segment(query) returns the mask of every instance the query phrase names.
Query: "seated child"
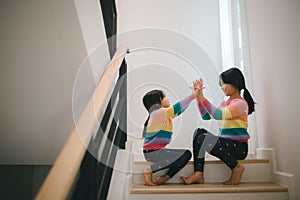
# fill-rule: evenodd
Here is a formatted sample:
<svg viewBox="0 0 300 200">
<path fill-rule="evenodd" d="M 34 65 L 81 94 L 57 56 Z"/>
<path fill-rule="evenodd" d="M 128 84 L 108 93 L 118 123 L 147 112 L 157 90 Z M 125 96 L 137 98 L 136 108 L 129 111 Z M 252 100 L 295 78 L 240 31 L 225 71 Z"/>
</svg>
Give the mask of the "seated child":
<svg viewBox="0 0 300 200">
<path fill-rule="evenodd" d="M 223 161 L 231 170 L 231 177 L 223 183 L 226 185 L 235 185 L 239 184 L 245 168 L 245 167 L 237 161 L 242 160 L 246 158 L 248 151 L 248 144 L 249 134 L 247 130 L 248 126 L 248 115 L 255 111 L 254 107 L 255 103 L 246 86 L 244 77 L 241 71 L 237 68 L 232 68 L 220 74 L 219 83 L 225 95 L 229 97 L 227 101 L 223 102 L 220 107 L 216 107 L 210 102 L 206 98 L 203 93 L 204 88 L 202 79 L 197 80 L 193 85 L 194 95 L 195 93 L 201 117 L 205 120 L 209 120 L 214 119 L 219 121 L 219 137 L 213 134 L 204 129 L 199 128 L 195 130 L 193 142 L 194 166 L 194 174 L 189 177 L 181 177 L 186 184 L 197 183 L 204 183 L 204 176 L 205 152 L 207 152 Z M 244 90 L 242 98 L 241 94 L 241 90 Z"/>
<path fill-rule="evenodd" d="M 143 98 L 143 103 L 149 114 L 148 118 L 144 124 L 144 128 L 143 135 L 145 138 L 143 146 L 143 151 L 145 159 L 149 162 L 153 163 L 152 165 L 144 169 L 144 179 L 146 185 L 151 186 L 159 185 L 165 182 L 171 178 L 185 166 L 191 158 L 191 151 L 184 149 L 170 149 L 165 147 L 171 142 L 173 132 L 172 123 L 172 118 L 174 118 L 181 114 L 189 105 L 191 101 L 195 99 L 195 95 L 193 93 L 180 101 L 171 106 L 163 91 L 159 90 L 152 90 L 146 94 Z M 162 170 L 168 168 L 166 175 L 156 178 L 156 180 L 152 181 L 152 173 Z"/>
</svg>

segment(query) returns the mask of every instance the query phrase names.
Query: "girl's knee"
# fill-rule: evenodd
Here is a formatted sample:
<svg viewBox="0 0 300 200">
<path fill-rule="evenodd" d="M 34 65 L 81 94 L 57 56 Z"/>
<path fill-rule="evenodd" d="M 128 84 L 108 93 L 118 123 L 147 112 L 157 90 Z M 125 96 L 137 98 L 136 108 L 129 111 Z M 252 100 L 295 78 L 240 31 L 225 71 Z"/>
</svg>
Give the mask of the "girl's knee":
<svg viewBox="0 0 300 200">
<path fill-rule="evenodd" d="M 202 128 L 198 128 L 194 131 L 194 135 L 193 138 L 195 138 L 204 133 L 207 133 L 207 130 Z"/>
<path fill-rule="evenodd" d="M 192 153 L 188 150 L 186 150 L 183 155 L 178 158 L 177 163 L 182 167 L 184 167 L 190 160 L 192 156 Z"/>
<path fill-rule="evenodd" d="M 202 145 L 203 142 L 206 136 L 206 134 L 200 133 L 202 134 L 198 134 L 194 137 L 193 144 L 194 149 L 196 145 L 197 148 L 197 146 Z"/>
<path fill-rule="evenodd" d="M 191 158 L 192 156 L 192 153 L 188 150 L 186 150 L 184 154 L 184 156 L 188 162 Z"/>
</svg>

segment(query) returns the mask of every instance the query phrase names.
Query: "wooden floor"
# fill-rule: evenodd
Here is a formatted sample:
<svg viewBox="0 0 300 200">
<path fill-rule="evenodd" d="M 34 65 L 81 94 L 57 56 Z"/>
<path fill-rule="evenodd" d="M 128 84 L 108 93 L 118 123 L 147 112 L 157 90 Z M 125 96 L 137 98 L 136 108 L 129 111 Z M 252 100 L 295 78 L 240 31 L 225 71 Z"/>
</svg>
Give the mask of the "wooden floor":
<svg viewBox="0 0 300 200">
<path fill-rule="evenodd" d="M 286 192 L 288 191 L 287 187 L 275 183 L 269 182 L 247 182 L 234 186 L 228 186 L 221 183 L 216 183 L 194 184 L 189 185 L 179 184 L 174 184 L 168 183 L 158 186 L 145 186 L 144 184 L 140 183 L 133 184 L 130 191 L 131 194 L 172 194 L 195 193 L 235 193 L 268 192 Z"/>
</svg>

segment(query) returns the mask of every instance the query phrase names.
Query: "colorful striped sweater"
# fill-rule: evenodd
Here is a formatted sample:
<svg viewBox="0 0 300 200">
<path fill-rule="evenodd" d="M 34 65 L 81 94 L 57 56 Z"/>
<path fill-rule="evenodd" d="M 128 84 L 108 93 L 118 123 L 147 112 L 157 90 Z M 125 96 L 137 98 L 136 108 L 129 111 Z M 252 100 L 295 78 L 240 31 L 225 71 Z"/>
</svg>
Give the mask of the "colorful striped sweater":
<svg viewBox="0 0 300 200">
<path fill-rule="evenodd" d="M 246 142 L 250 137 L 247 130 L 248 126 L 248 104 L 244 99 L 240 98 L 231 98 L 221 104 L 219 108 L 217 108 L 206 99 L 203 103 L 199 103 L 198 105 L 202 118 L 205 120 L 215 119 L 218 120 L 219 130 L 220 137 Z"/>
<path fill-rule="evenodd" d="M 145 150 L 155 150 L 163 148 L 171 142 L 173 132 L 172 119 L 180 115 L 189 105 L 191 101 L 195 98 L 194 94 L 192 94 L 180 101 L 167 108 L 161 107 L 158 109 L 151 112 L 147 127 L 146 128 L 145 138 L 143 146 L 144 151 Z"/>
</svg>

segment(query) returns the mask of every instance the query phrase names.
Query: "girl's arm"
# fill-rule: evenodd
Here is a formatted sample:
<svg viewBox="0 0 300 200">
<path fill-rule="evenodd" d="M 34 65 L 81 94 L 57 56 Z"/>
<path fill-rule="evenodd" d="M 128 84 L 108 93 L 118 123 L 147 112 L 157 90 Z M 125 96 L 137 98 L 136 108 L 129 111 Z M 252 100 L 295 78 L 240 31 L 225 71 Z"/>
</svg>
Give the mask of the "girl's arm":
<svg viewBox="0 0 300 200">
<path fill-rule="evenodd" d="M 213 118 L 217 120 L 231 119 L 245 113 L 246 112 L 248 112 L 248 106 L 246 102 L 242 100 L 233 100 L 233 102 L 228 106 L 224 108 L 217 108 L 206 99 L 203 94 L 203 90 L 204 88 L 202 79 L 200 79 L 193 83 L 193 91 L 196 96 L 198 104 L 199 110 L 203 119 L 206 120 Z"/>
<path fill-rule="evenodd" d="M 203 101 L 202 103 L 198 101 L 198 106 L 201 116 L 203 120 L 208 120 L 212 119 L 211 115 L 210 114 L 207 110 L 205 106 L 203 105 Z"/>
<path fill-rule="evenodd" d="M 174 104 L 168 108 L 166 110 L 166 117 L 167 119 L 172 118 L 174 118 L 178 116 L 185 111 L 186 108 L 190 105 L 191 101 L 195 99 L 195 95 L 193 94 L 191 94 L 180 101 Z"/>
<path fill-rule="evenodd" d="M 217 120 L 221 120 L 234 118 L 239 116 L 248 112 L 247 103 L 244 101 L 239 99 L 237 100 L 233 100 L 233 102 L 229 105 L 227 107 L 221 108 L 217 108 L 206 99 L 201 103 L 198 103 L 198 105 L 201 115 L 203 119 L 209 119 L 213 118 Z"/>
<path fill-rule="evenodd" d="M 203 88 L 204 90 L 203 81 L 204 80 L 200 79 L 193 82 L 193 92 L 197 98 L 198 106 L 201 116 L 203 120 L 208 120 L 212 119 L 212 118 L 209 112 L 207 112 L 207 110 L 205 106 L 203 106 L 203 103 L 206 99 L 203 94 Z"/>
</svg>

